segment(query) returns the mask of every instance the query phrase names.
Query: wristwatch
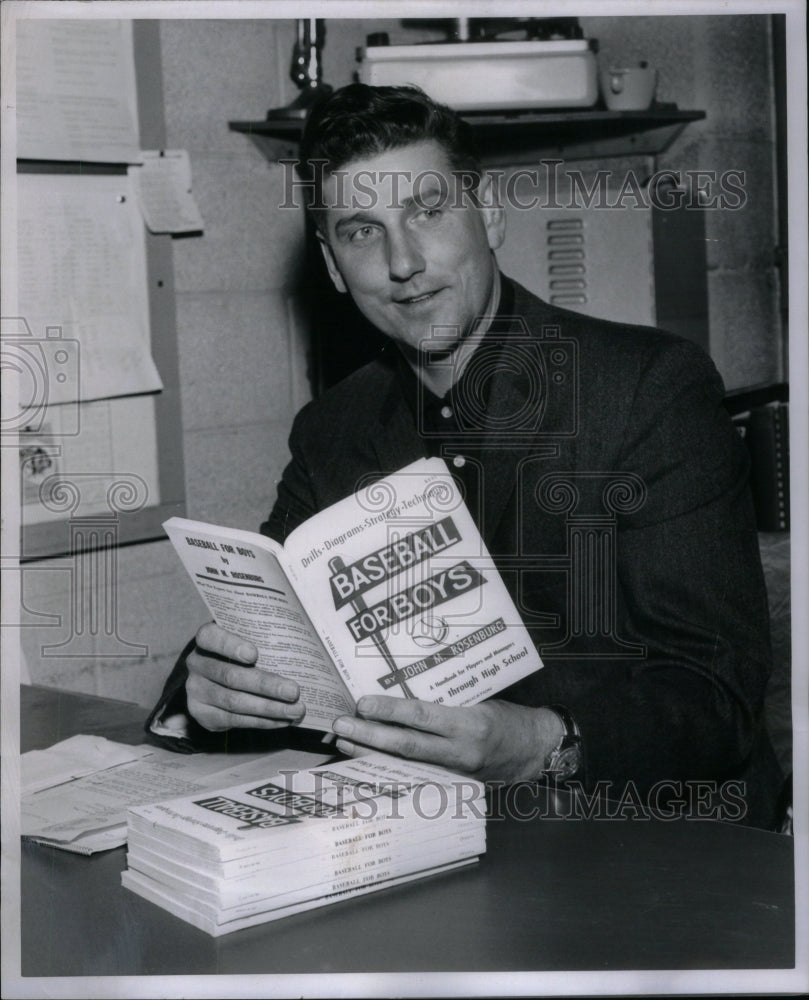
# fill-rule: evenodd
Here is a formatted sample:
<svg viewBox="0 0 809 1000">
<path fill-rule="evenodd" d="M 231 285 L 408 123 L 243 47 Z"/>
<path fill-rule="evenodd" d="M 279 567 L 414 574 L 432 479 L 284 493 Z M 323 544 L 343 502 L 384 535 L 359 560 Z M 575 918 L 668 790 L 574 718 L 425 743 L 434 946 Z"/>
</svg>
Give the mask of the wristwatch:
<svg viewBox="0 0 809 1000">
<path fill-rule="evenodd" d="M 563 724 L 565 731 L 558 744 L 549 754 L 546 760 L 543 775 L 554 781 L 562 781 L 570 779 L 578 773 L 582 766 L 583 760 L 582 740 L 579 728 L 571 713 L 563 706 L 554 704 L 547 707 L 559 716 Z"/>
</svg>

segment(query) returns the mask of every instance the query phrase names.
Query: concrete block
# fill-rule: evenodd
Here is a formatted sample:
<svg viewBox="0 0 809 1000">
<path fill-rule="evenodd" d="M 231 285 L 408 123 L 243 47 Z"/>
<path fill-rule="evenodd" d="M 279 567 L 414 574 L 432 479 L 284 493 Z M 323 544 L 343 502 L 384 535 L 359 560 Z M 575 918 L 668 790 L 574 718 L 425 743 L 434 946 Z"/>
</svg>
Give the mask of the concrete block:
<svg viewBox="0 0 809 1000">
<path fill-rule="evenodd" d="M 276 293 L 211 293 L 181 293 L 177 301 L 183 417 L 185 429 L 199 429 L 264 420 L 291 420 L 294 415 L 291 387 L 292 347 L 286 296 Z"/>
<path fill-rule="evenodd" d="M 287 103 L 296 91 L 288 75 L 291 62 L 294 20 L 260 19 L 168 19 L 160 21 L 160 30 L 167 140 L 169 148 L 186 148 L 193 154 L 227 154 L 240 148 L 241 138 L 228 129 L 229 120 L 262 120 L 269 108 Z"/>
<path fill-rule="evenodd" d="M 717 140 L 711 138 L 701 147 L 699 159 L 700 168 L 715 171 L 720 178 L 718 195 L 722 198 L 721 175 L 730 171 L 743 173 L 743 180 L 739 181 L 737 177 L 729 178 L 735 186 L 742 189 L 744 195 L 734 196 L 730 204 L 744 201 L 740 208 L 714 208 L 706 211 L 707 262 L 709 270 L 734 269 L 764 271 L 772 267 L 777 239 L 777 210 L 774 188 L 772 143 L 764 141 L 725 139 Z"/>
<path fill-rule="evenodd" d="M 46 627 L 29 627 L 19 629 L 20 649 L 27 668 L 31 683 L 98 695 L 96 683 L 93 655 L 58 655 L 58 647 L 70 652 L 69 643 L 74 634 L 69 594 L 57 594 L 41 604 L 49 613 L 57 618 L 60 624 Z M 90 641 L 84 645 L 91 652 L 94 644 Z M 14 667 L 4 664 L 4 670 Z"/>
<path fill-rule="evenodd" d="M 136 703 L 144 708 L 143 719 L 147 718 L 148 712 L 158 700 L 164 684 L 176 660 L 176 654 L 167 654 L 162 656 L 152 657 L 137 662 L 97 660 L 94 666 L 97 692 L 104 697 Z"/>
<path fill-rule="evenodd" d="M 781 379 L 783 359 L 782 339 L 775 295 L 775 279 L 772 273 L 739 272 L 710 273 L 708 282 L 711 347 L 711 354 L 724 380 L 727 390 Z"/>
<path fill-rule="evenodd" d="M 55 558 L 23 564 L 13 571 L 19 574 L 20 584 L 20 598 L 23 609 L 23 617 L 19 620 L 24 621 L 27 613 L 33 621 L 40 613 L 39 603 L 42 599 L 57 594 L 69 592 L 72 584 L 73 563 L 69 558 Z M 3 573 L 12 572 L 12 567 L 3 566 Z"/>
<path fill-rule="evenodd" d="M 147 647 L 146 658 L 178 652 L 203 622 L 210 617 L 190 578 L 175 554 L 176 570 L 161 577 L 125 579 L 120 585 L 118 599 L 118 631 L 121 636 L 134 639 Z M 104 657 L 112 661 L 116 657 Z"/>
<path fill-rule="evenodd" d="M 176 291 L 264 290 L 289 286 L 299 278 L 303 248 L 304 221 L 302 208 L 280 209 L 286 200 L 283 168 L 278 165 L 269 166 L 262 158 L 235 147 L 228 155 L 198 154 L 192 158 L 193 188 L 204 222 L 204 235 L 173 241 Z"/>
<path fill-rule="evenodd" d="M 706 83 L 704 108 L 708 113 L 708 128 L 721 134 L 760 140 L 770 136 L 773 126 L 773 101 L 771 89 L 770 45 L 768 16 L 758 15 L 709 16 L 700 19 L 701 29 L 698 38 L 703 47 L 703 68 Z"/>
<path fill-rule="evenodd" d="M 149 579 L 173 574 L 176 569 L 176 558 L 173 547 L 167 538 L 153 542 L 122 547 L 118 552 L 118 560 L 119 570 L 123 579 Z"/>
<path fill-rule="evenodd" d="M 247 530 L 257 531 L 260 524 L 268 515 L 276 495 L 276 484 L 288 459 L 287 441 L 290 427 L 288 421 L 278 422 L 260 422 L 233 427 L 188 432 L 185 436 L 188 517 L 195 519 Z"/>
</svg>

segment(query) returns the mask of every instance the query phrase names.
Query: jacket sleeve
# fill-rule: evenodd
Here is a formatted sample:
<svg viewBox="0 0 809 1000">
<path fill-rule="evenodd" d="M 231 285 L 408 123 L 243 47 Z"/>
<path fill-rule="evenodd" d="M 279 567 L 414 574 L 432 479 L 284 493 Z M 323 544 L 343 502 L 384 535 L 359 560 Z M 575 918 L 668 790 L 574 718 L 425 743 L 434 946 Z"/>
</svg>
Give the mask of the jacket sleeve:
<svg viewBox="0 0 809 1000">
<path fill-rule="evenodd" d="M 632 473 L 644 484 L 645 500 L 635 511 L 616 515 L 616 633 L 643 651 L 641 656 L 555 660 L 549 655 L 531 696 L 565 703 L 580 724 L 586 749 L 588 784 L 607 779 L 618 788 L 630 781 L 642 792 L 657 782 L 723 778 L 744 773 L 760 739 L 763 695 L 770 668 L 768 610 L 753 509 L 747 485 L 748 465 L 746 449 L 723 407 L 724 388 L 711 360 L 694 345 L 673 339 L 657 350 L 643 370 L 625 423 L 615 471 Z"/>
</svg>

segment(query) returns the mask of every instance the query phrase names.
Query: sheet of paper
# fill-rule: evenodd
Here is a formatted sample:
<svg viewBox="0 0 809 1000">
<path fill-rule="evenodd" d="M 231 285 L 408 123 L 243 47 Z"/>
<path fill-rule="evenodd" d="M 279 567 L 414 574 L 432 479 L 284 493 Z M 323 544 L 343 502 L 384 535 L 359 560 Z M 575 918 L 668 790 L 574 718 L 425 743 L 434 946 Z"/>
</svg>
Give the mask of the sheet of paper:
<svg viewBox="0 0 809 1000">
<path fill-rule="evenodd" d="M 17 89 L 17 156 L 21 158 L 124 163 L 140 162 L 132 23 L 127 20 L 61 19 L 20 19 L 16 21 Z"/>
<path fill-rule="evenodd" d="M 24 525 L 63 520 L 66 514 L 64 505 L 49 499 L 56 484 L 62 481 L 72 483 L 71 494 L 77 505 L 68 512 L 77 518 L 98 513 L 112 513 L 109 503 L 116 496 L 114 483 L 124 483 L 130 497 L 149 506 L 160 504 L 155 399 L 149 395 L 100 400 L 85 404 L 63 404 L 49 407 L 33 430 L 20 432 L 20 455 L 21 511 Z"/>
<path fill-rule="evenodd" d="M 145 230 L 127 175 L 98 176 L 20 174 L 17 179 L 18 201 L 18 309 L 30 332 L 30 345 L 18 344 L 38 370 L 42 403 L 49 405 L 151 392 L 163 388 L 151 354 L 145 236 Z"/>
<path fill-rule="evenodd" d="M 186 150 L 166 150 L 162 151 L 143 151 L 143 165 L 129 167 L 128 171 L 145 223 L 152 233 L 185 233 L 201 231 L 204 226 L 200 211 L 192 192 L 191 164 Z"/>
<path fill-rule="evenodd" d="M 184 755 L 146 746 L 144 755 L 138 760 L 105 769 L 54 788 L 21 796 L 21 833 L 28 838 L 84 853 L 120 846 L 126 842 L 126 811 L 128 807 L 241 783 L 277 773 L 281 770 L 310 768 L 331 759 L 332 754 L 314 754 L 301 751 L 279 751 L 268 754 L 206 754 Z"/>
<path fill-rule="evenodd" d="M 23 795 L 29 794 L 60 785 L 77 778 L 139 759 L 151 751 L 148 746 L 133 747 L 113 742 L 101 736 L 85 735 L 76 735 L 47 749 L 31 751 L 21 756 L 21 791 Z"/>
<path fill-rule="evenodd" d="M 270 540 L 251 533 L 227 529 L 179 518 L 170 518 L 163 526 L 211 614 L 219 626 L 255 644 L 258 650 L 257 669 L 279 671 L 299 685 L 302 700 L 306 705 L 305 726 L 331 732 L 331 722 L 340 715 L 353 713 L 354 704 L 343 682 L 333 669 L 326 649 L 301 604 L 300 592 L 296 593 L 284 572 L 281 549 Z"/>
<path fill-rule="evenodd" d="M 85 855 L 89 855 L 122 846 L 126 841 L 126 824 L 120 824 L 108 829 L 81 836 L 68 843 L 62 842 L 58 843 L 45 838 L 32 837 L 27 839 L 44 846 L 57 847 L 62 850 Z"/>
</svg>

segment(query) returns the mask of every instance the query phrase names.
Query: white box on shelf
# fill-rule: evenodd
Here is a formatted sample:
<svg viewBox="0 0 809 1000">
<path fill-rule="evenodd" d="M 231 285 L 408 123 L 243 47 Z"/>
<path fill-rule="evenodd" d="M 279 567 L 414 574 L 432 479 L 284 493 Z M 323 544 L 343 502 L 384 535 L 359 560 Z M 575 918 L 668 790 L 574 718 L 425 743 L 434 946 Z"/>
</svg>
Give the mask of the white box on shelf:
<svg viewBox="0 0 809 1000">
<path fill-rule="evenodd" d="M 435 100 L 462 111 L 478 111 L 511 109 L 581 107 L 593 106 L 598 98 L 597 61 L 588 40 L 555 40 L 551 41 L 506 41 L 447 43 L 360 47 L 357 52 L 359 82 L 377 86 L 415 84 Z"/>
</svg>

